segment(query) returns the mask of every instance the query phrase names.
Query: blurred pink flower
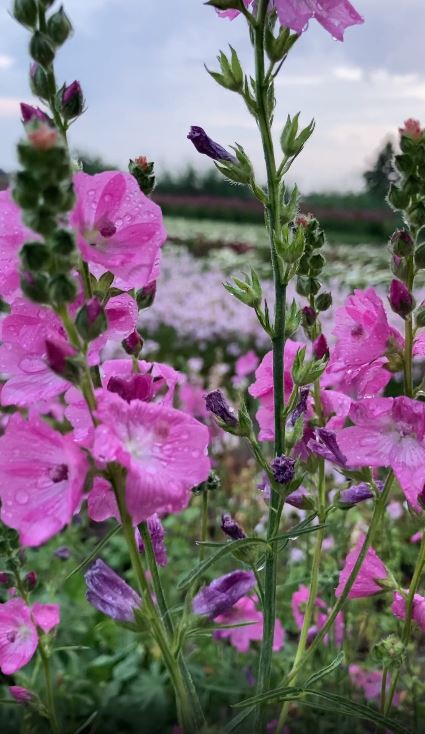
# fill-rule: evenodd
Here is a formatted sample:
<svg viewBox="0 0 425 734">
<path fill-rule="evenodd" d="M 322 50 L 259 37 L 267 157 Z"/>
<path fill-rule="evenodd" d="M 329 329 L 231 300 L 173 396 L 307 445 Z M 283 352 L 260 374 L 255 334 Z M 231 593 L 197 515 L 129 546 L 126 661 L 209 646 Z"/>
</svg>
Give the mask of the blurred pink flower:
<svg viewBox="0 0 425 734">
<path fill-rule="evenodd" d="M 382 682 L 382 671 L 365 669 L 356 664 L 350 664 L 348 670 L 350 679 L 354 686 L 363 690 L 364 695 L 367 700 L 379 702 L 381 694 Z M 387 691 L 389 690 L 391 683 L 391 677 L 387 675 Z M 396 705 L 400 695 L 396 694 L 394 701 Z"/>
<path fill-rule="evenodd" d="M 248 652 L 251 641 L 261 641 L 263 633 L 263 613 L 257 609 L 255 599 L 245 596 L 240 599 L 229 609 L 224 613 L 214 618 L 215 623 L 224 625 L 253 622 L 249 625 L 216 631 L 213 636 L 217 639 L 224 639 L 228 638 L 232 646 L 237 650 L 242 653 Z M 278 651 L 283 648 L 285 636 L 284 630 L 279 619 L 276 618 L 273 645 L 273 650 Z"/>
<path fill-rule="evenodd" d="M 259 359 L 256 353 L 252 350 L 241 356 L 236 360 L 235 367 L 235 372 L 238 377 L 243 377 L 252 373 L 256 370 L 259 362 Z"/>
<path fill-rule="evenodd" d="M 87 468 L 86 458 L 69 435 L 62 435 L 36 416 L 32 415 L 27 419 L 16 413 L 11 417 L 5 433 L 0 439 L 0 482 L 1 518 L 7 526 L 16 529 L 19 533 L 21 544 L 25 546 L 37 546 L 45 542 L 63 529 L 71 520 L 81 503 Z"/>
<path fill-rule="evenodd" d="M 403 396 L 395 398 L 370 398 L 352 403 L 349 418 L 356 425 L 336 431 L 336 437 L 341 450 L 347 458 L 347 463 L 353 467 L 392 467 L 409 504 L 416 512 L 421 512 L 422 508 L 417 499 L 425 483 L 425 404 Z"/>
<path fill-rule="evenodd" d="M 335 39 L 343 41 L 344 32 L 347 27 L 363 23 L 363 19 L 348 0 L 274 0 L 281 25 L 289 28 L 299 33 L 305 31 L 310 19 L 315 18 Z"/>
<path fill-rule="evenodd" d="M 37 625 L 46 633 L 59 623 L 60 613 L 58 605 L 45 605 L 37 602 L 32 608 L 28 607 L 22 599 L 16 598 L 0 604 L 0 669 L 4 675 L 11 675 L 26 665 L 31 659 L 38 645 Z"/>
<path fill-rule="evenodd" d="M 370 596 L 382 591 L 382 587 L 377 582 L 388 578 L 388 570 L 373 548 L 369 548 L 365 558 L 354 583 L 349 593 L 348 598 L 360 598 Z M 345 564 L 339 575 L 339 583 L 335 593 L 337 598 L 341 595 L 357 560 L 364 542 L 365 537 L 361 535 L 355 548 L 349 552 L 345 560 Z"/>
<path fill-rule="evenodd" d="M 122 289 L 141 288 L 157 278 L 159 273 L 159 257 L 160 249 L 166 238 L 160 208 L 141 192 L 133 176 L 115 171 L 102 173 L 92 176 L 81 172 L 75 175 L 74 184 L 77 197 L 77 203 L 71 215 L 71 223 L 78 233 L 78 245 L 83 256 L 88 262 L 93 273 L 97 275 L 109 270 L 115 274 L 114 285 Z"/>
<path fill-rule="evenodd" d="M 126 492 L 127 507 L 135 523 L 145 520 L 154 513 L 177 512 L 185 508 L 190 498 L 190 489 L 207 478 L 210 468 L 207 452 L 209 435 L 207 428 L 190 416 L 173 408 L 153 403 L 147 403 L 137 400 L 127 403 L 118 396 L 104 390 L 98 392 L 98 407 L 96 415 L 100 423 L 94 430 L 93 455 L 102 467 L 106 463 L 116 461 L 127 469 Z"/>
<path fill-rule="evenodd" d="M 240 11 L 232 9 L 228 10 L 218 10 L 216 11 L 220 17 L 229 18 L 227 19 L 232 20 L 237 17 L 240 13 Z M 244 0 L 244 3 L 247 8 L 252 4 L 253 0 Z"/>
<path fill-rule="evenodd" d="M 412 618 L 417 623 L 421 630 L 425 632 L 425 597 L 415 593 L 413 603 Z M 406 600 L 399 592 L 395 592 L 394 594 L 392 607 L 391 607 L 393 614 L 399 618 L 404 620 L 406 612 Z"/>
<path fill-rule="evenodd" d="M 292 596 L 291 603 L 292 613 L 297 626 L 301 630 L 304 624 L 305 610 L 309 597 L 309 588 L 304 585 L 300 585 L 298 589 Z M 329 611 L 325 602 L 318 596 L 315 602 L 315 613 L 313 617 L 313 623 L 308 632 L 308 640 L 311 642 L 324 625 L 327 619 Z M 342 644 L 344 635 L 344 617 L 341 611 L 337 616 L 335 622 L 335 641 L 338 646 Z M 329 640 L 328 634 L 323 639 L 324 644 L 327 645 Z"/>
<path fill-rule="evenodd" d="M 26 240 L 34 241 L 38 239 L 38 235 L 34 233 L 23 224 L 19 207 L 15 204 L 11 196 L 10 190 L 0 191 L 0 294 L 8 300 L 19 291 L 19 252 Z"/>
</svg>

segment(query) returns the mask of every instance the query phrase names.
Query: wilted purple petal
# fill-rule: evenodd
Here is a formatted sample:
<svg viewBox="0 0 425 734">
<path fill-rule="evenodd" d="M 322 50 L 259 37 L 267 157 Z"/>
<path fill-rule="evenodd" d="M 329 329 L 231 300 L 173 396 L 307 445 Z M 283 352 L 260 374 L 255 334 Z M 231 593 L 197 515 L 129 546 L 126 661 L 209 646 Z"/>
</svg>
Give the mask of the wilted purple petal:
<svg viewBox="0 0 425 734">
<path fill-rule="evenodd" d="M 307 408 L 307 402 L 310 390 L 309 387 L 303 387 L 300 391 L 299 400 L 296 406 L 290 415 L 289 420 L 290 425 L 294 426 L 297 420 L 306 412 Z"/>
<path fill-rule="evenodd" d="M 156 561 L 158 565 L 163 566 L 167 565 L 168 560 L 165 545 L 164 543 L 165 531 L 157 513 L 148 518 L 147 523 L 148 529 L 151 539 Z M 137 537 L 139 552 L 144 553 L 144 547 L 143 540 L 138 532 Z"/>
<path fill-rule="evenodd" d="M 337 443 L 335 432 L 322 428 L 316 430 L 315 439 L 311 439 L 308 443 L 308 449 L 325 459 L 343 466 L 347 466 L 347 459 L 341 451 Z"/>
<path fill-rule="evenodd" d="M 192 607 L 194 614 L 213 618 L 223 613 L 235 604 L 239 599 L 247 594 L 255 585 L 256 582 L 254 573 L 250 571 L 237 570 L 216 579 L 208 585 L 202 588 L 193 599 Z"/>
<path fill-rule="evenodd" d="M 87 588 L 86 597 L 90 604 L 103 613 L 117 621 L 128 622 L 134 622 L 134 610 L 141 606 L 141 598 L 131 587 L 102 560 L 98 559 L 88 570 L 84 576 Z"/>
</svg>

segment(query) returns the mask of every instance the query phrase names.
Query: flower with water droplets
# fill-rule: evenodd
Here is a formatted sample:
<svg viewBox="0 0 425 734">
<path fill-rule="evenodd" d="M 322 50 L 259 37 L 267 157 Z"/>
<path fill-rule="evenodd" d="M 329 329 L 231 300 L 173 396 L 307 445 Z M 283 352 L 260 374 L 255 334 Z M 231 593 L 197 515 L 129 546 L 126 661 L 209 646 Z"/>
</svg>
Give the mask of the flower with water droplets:
<svg viewBox="0 0 425 734">
<path fill-rule="evenodd" d="M 48 605 L 37 602 L 30 608 L 21 598 L 15 598 L 0 604 L 0 669 L 4 675 L 12 675 L 26 665 L 32 658 L 37 648 L 39 642 L 37 627 L 39 627 L 46 633 L 50 632 L 60 622 L 60 613 L 59 606 L 54 604 Z"/>
</svg>

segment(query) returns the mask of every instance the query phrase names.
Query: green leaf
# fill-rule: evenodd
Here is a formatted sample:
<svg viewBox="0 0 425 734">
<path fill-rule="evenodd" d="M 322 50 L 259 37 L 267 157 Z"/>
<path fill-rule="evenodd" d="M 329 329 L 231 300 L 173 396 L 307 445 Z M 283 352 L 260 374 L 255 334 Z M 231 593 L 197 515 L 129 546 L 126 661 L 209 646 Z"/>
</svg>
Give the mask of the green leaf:
<svg viewBox="0 0 425 734">
<path fill-rule="evenodd" d="M 75 734 L 82 734 L 91 723 L 95 720 L 98 715 L 98 711 L 94 711 L 85 721 L 74 733 Z"/>
<path fill-rule="evenodd" d="M 305 688 L 309 688 L 318 681 L 331 673 L 341 665 L 344 661 L 345 656 L 344 651 L 340 651 L 336 657 L 331 663 L 312 675 L 306 680 L 304 684 Z"/>
<path fill-rule="evenodd" d="M 314 691 L 306 690 L 305 693 L 316 697 L 332 704 L 334 711 L 340 711 L 354 717 L 373 722 L 394 732 L 398 732 L 401 734 L 409 734 L 409 730 L 396 721 L 385 716 L 375 709 L 367 705 L 357 702 L 353 702 L 339 695 L 330 693 L 323 691 Z M 316 701 L 314 705 L 319 708 L 320 704 Z M 298 701 L 304 704 L 304 698 Z"/>
<path fill-rule="evenodd" d="M 253 706 L 248 708 L 244 709 L 234 717 L 231 720 L 225 727 L 223 730 L 223 734 L 230 734 L 239 727 L 239 725 L 249 717 L 253 711 Z"/>
<path fill-rule="evenodd" d="M 247 547 L 258 545 L 268 546 L 268 542 L 263 539 L 257 538 L 244 538 L 242 539 L 228 542 L 225 546 L 220 547 L 217 551 L 188 573 L 183 576 L 177 586 L 180 590 L 188 588 L 195 580 L 204 574 L 206 570 L 220 559 L 229 554 L 233 553 L 237 550 Z"/>
</svg>

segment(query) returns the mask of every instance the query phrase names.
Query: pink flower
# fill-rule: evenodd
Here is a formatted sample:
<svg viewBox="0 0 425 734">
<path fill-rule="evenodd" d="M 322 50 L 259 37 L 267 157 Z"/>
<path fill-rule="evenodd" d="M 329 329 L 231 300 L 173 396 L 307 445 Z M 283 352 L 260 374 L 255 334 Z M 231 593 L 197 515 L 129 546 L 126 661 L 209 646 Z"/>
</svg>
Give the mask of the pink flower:
<svg viewBox="0 0 425 734">
<path fill-rule="evenodd" d="M 222 17 L 227 18 L 231 20 L 235 19 L 240 13 L 240 11 L 231 9 L 232 10 L 217 10 L 218 15 Z M 244 0 L 244 3 L 247 8 L 250 6 L 253 0 Z"/>
<path fill-rule="evenodd" d="M 252 350 L 247 353 L 241 356 L 236 360 L 235 367 L 235 372 L 238 377 L 243 377 L 252 373 L 256 370 L 259 362 L 259 359 L 256 353 Z"/>
<path fill-rule="evenodd" d="M 242 653 L 248 652 L 251 641 L 261 641 L 263 633 L 263 614 L 257 609 L 255 599 L 245 596 L 240 599 L 228 610 L 214 619 L 215 623 L 226 625 L 248 622 L 253 622 L 249 625 L 216 631 L 213 636 L 217 639 L 223 639 L 228 638 L 232 646 L 237 650 Z M 280 620 L 276 618 L 273 645 L 273 651 L 279 651 L 284 646 L 284 631 Z"/>
<path fill-rule="evenodd" d="M 406 136 L 411 138 L 416 141 L 420 140 L 423 134 L 423 130 L 420 121 L 416 119 L 410 118 L 404 122 L 404 126 L 398 130 L 401 136 Z"/>
<path fill-rule="evenodd" d="M 309 597 L 310 592 L 308 587 L 304 585 L 300 585 L 297 591 L 292 595 L 291 606 L 294 619 L 300 631 L 304 625 L 305 610 Z M 318 596 L 315 602 L 315 615 L 313 620 L 314 624 L 310 628 L 308 632 L 308 640 L 311 641 L 325 624 L 328 616 L 328 609 L 326 603 Z M 341 611 L 335 621 L 335 640 L 337 645 L 341 645 L 343 641 L 344 631 L 344 617 Z M 328 634 L 323 639 L 324 644 L 328 645 Z"/>
<path fill-rule="evenodd" d="M 113 172 L 106 172 L 93 176 L 78 172 L 73 179 L 77 196 L 77 203 L 71 216 L 71 223 L 78 232 L 78 245 L 84 258 L 89 262 L 93 273 L 97 275 L 107 270 L 112 271 L 115 275 L 114 285 L 124 290 L 132 288 L 141 288 L 157 278 L 159 271 L 159 251 L 166 237 L 160 208 L 141 192 L 135 179 L 129 174 Z"/>
<path fill-rule="evenodd" d="M 46 633 L 59 623 L 60 614 L 58 605 L 46 605 L 37 603 L 31 608 L 26 605 L 22 599 L 16 598 L 0 605 L 0 669 L 4 675 L 11 675 L 26 665 L 31 659 L 38 645 L 37 625 Z"/>
<path fill-rule="evenodd" d="M 99 391 L 97 417 L 101 423 L 94 431 L 93 455 L 101 465 L 115 460 L 127 469 L 126 490 L 127 507 L 135 523 L 145 520 L 154 513 L 177 512 L 185 508 L 190 498 L 190 489 L 207 478 L 210 468 L 210 463 L 207 455 L 208 429 L 190 416 L 174 409 L 153 403 L 147 403 L 137 400 L 127 403 L 119 397 L 104 390 Z"/>
<path fill-rule="evenodd" d="M 350 26 L 363 23 L 363 19 L 351 4 L 346 0 L 274 0 L 281 25 L 289 28 L 299 33 L 305 31 L 310 19 L 314 18 L 336 39 L 343 41 L 344 30 Z"/>
<path fill-rule="evenodd" d="M 353 467 L 392 467 L 409 504 L 418 512 L 423 511 L 417 499 L 425 483 L 425 404 L 403 396 L 395 398 L 369 398 L 353 403 L 348 416 L 355 426 L 336 431 L 337 442 L 347 458 L 347 463 Z"/>
<path fill-rule="evenodd" d="M 409 542 L 413 544 L 420 543 L 422 539 L 422 531 L 418 531 L 410 537 Z"/>
<path fill-rule="evenodd" d="M 360 598 L 370 596 L 382 591 L 382 587 L 377 583 L 388 578 L 388 572 L 384 564 L 378 556 L 373 548 L 369 548 L 365 558 L 354 583 L 349 593 L 348 598 Z M 355 548 L 349 552 L 346 558 L 344 567 L 340 573 L 338 586 L 335 593 L 337 598 L 341 595 L 348 579 L 358 558 L 365 539 L 362 534 Z"/>
<path fill-rule="evenodd" d="M 260 406 L 256 416 L 260 426 L 259 438 L 263 441 L 273 440 L 274 436 L 274 401 L 273 378 L 273 357 L 272 352 L 268 352 L 262 360 L 255 373 L 256 380 L 250 387 L 248 391 L 251 395 L 259 400 Z M 291 370 L 297 351 L 304 346 L 302 344 L 288 339 L 285 344 L 284 359 L 284 380 L 285 400 L 289 398 L 293 385 Z"/>
<path fill-rule="evenodd" d="M 425 597 L 418 594 L 414 594 L 412 619 L 417 623 L 421 630 L 425 632 Z M 399 618 L 404 620 L 406 612 L 406 599 L 398 592 L 394 593 L 392 608 L 391 606 L 393 614 Z"/>
<path fill-rule="evenodd" d="M 25 705 L 33 700 L 34 696 L 29 690 L 23 687 L 19 686 L 9 686 L 8 690 L 13 698 L 20 704 Z"/>
<path fill-rule="evenodd" d="M 27 136 L 29 141 L 33 148 L 43 151 L 49 150 L 57 145 L 59 138 L 58 131 L 49 124 L 43 121 L 37 121 L 35 125 L 33 122 L 34 127 L 28 128 Z"/>
<path fill-rule="evenodd" d="M 372 287 L 364 291 L 358 290 L 346 299 L 345 305 L 336 311 L 334 334 L 337 339 L 327 370 L 327 376 L 339 375 L 344 386 L 344 392 L 360 397 L 374 395 L 387 384 L 391 376 L 383 367 L 386 361 L 385 356 L 388 350 L 395 345 L 402 346 L 403 341 L 399 333 L 389 325 L 383 303 Z"/>
<path fill-rule="evenodd" d="M 381 696 L 382 682 L 382 671 L 367 670 L 355 664 L 351 664 L 348 669 L 350 679 L 354 686 L 363 690 L 364 695 L 367 700 L 379 702 Z M 387 678 L 387 691 L 389 690 L 391 683 L 391 679 L 389 675 Z M 399 701 L 399 697 L 396 693 L 395 704 L 398 699 Z"/>
<path fill-rule="evenodd" d="M 10 297 L 18 291 L 19 285 L 19 252 L 21 248 L 26 240 L 35 240 L 39 237 L 33 233 L 23 224 L 19 207 L 13 201 L 9 190 L 0 191 L 0 292 L 3 297 Z"/>
<path fill-rule="evenodd" d="M 69 436 L 60 434 L 40 419 L 32 415 L 27 420 L 16 414 L 11 417 L 5 433 L 0 439 L 0 480 L 1 518 L 6 525 L 15 529 L 19 532 L 21 544 L 27 546 L 38 546 L 62 530 L 71 520 L 74 513 L 80 507 L 87 468 L 87 463 L 84 455 Z"/>
</svg>

